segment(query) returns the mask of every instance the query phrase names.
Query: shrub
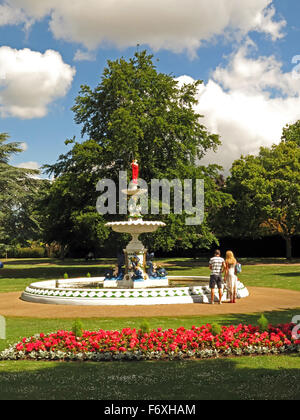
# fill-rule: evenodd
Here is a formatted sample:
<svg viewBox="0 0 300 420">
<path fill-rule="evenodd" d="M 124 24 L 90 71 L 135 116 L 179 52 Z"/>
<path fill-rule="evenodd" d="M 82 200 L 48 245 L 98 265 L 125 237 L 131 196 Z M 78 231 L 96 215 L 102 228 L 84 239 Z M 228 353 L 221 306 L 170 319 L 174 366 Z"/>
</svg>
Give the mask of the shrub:
<svg viewBox="0 0 300 420">
<path fill-rule="evenodd" d="M 262 314 L 260 318 L 258 320 L 258 325 L 261 333 L 262 332 L 267 331 L 269 328 L 269 322 L 267 318 Z"/>
<path fill-rule="evenodd" d="M 45 258 L 46 256 L 46 252 L 45 248 L 41 247 L 36 247 L 32 248 L 16 248 L 12 249 L 8 252 L 8 256 L 12 258 L 21 258 L 19 259 L 25 258 L 23 259 L 30 258 Z"/>
<path fill-rule="evenodd" d="M 150 331 L 150 325 L 148 321 L 147 320 L 143 320 L 142 324 L 140 325 L 140 329 L 142 333 L 142 334 L 149 333 Z"/>
<path fill-rule="evenodd" d="M 74 333 L 75 337 L 82 337 L 84 327 L 82 323 L 78 318 L 74 323 L 72 327 L 72 332 Z"/>
<path fill-rule="evenodd" d="M 222 333 L 222 327 L 221 325 L 217 323 L 213 323 L 211 326 L 211 331 L 214 336 L 219 335 Z"/>
<path fill-rule="evenodd" d="M 65 273 L 64 275 L 64 279 L 69 279 L 68 273 Z"/>
</svg>

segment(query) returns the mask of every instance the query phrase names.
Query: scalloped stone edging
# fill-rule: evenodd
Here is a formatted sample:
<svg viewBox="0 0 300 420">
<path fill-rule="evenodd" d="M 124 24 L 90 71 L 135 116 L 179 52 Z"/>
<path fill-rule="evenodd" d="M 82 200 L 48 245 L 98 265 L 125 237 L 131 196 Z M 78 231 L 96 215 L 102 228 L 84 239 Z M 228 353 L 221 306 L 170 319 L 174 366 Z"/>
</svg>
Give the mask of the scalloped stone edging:
<svg viewBox="0 0 300 420">
<path fill-rule="evenodd" d="M 97 278 L 66 280 L 52 280 L 37 282 L 33 283 L 25 289 L 21 296 L 21 300 L 33 303 L 64 305 L 103 306 L 134 305 L 152 305 L 175 304 L 210 303 L 210 290 L 208 286 L 193 286 L 179 287 L 136 289 L 82 289 L 70 287 L 70 285 L 75 286 L 100 282 L 104 282 L 104 277 Z M 242 282 L 238 282 L 237 299 L 245 298 L 249 296 L 249 292 Z M 198 280 L 209 279 L 208 277 L 196 276 L 169 276 L 170 281 L 178 279 L 185 280 Z M 226 289 L 222 299 L 227 300 Z M 216 293 L 215 300 L 218 301 L 218 293 Z M 58 281 L 58 288 L 56 286 Z"/>
</svg>

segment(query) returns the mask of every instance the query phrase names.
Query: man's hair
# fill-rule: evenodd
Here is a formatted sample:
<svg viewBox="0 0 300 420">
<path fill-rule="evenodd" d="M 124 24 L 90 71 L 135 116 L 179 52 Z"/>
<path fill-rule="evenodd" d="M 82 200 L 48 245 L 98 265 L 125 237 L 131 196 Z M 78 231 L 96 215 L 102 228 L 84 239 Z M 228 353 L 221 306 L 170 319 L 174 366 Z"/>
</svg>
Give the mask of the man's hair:
<svg viewBox="0 0 300 420">
<path fill-rule="evenodd" d="M 220 256 L 221 255 L 221 251 L 219 250 L 215 250 L 214 256 L 215 255 L 216 256 Z"/>
</svg>

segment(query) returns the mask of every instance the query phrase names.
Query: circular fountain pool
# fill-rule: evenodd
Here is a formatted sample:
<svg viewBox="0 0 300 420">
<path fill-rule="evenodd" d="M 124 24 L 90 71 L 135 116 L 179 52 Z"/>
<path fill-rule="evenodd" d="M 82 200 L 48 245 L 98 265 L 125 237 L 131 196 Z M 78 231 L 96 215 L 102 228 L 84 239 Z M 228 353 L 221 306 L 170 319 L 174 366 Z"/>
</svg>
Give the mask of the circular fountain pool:
<svg viewBox="0 0 300 420">
<path fill-rule="evenodd" d="M 103 288 L 104 277 L 94 278 L 83 278 L 71 280 L 51 280 L 32 283 L 22 294 L 21 299 L 28 302 L 47 304 L 68 305 L 100 306 L 111 305 L 150 305 L 173 304 L 210 303 L 210 290 L 208 285 L 209 277 L 193 276 L 169 276 L 170 286 L 166 287 L 156 287 L 144 289 L 137 289 Z M 238 282 L 237 298 L 244 298 L 250 295 L 247 289 L 241 282 Z M 223 300 L 227 300 L 226 288 L 224 291 Z M 215 297 L 218 302 L 218 292 Z"/>
</svg>

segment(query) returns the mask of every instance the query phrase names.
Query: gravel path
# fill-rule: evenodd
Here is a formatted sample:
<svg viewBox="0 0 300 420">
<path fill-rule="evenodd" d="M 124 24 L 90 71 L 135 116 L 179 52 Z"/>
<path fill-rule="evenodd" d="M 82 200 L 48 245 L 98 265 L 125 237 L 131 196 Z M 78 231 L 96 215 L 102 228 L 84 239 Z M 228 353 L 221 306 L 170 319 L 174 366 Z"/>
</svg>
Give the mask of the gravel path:
<svg viewBox="0 0 300 420">
<path fill-rule="evenodd" d="M 210 315 L 252 313 L 299 308 L 299 316 L 300 314 L 300 292 L 296 291 L 258 287 L 247 287 L 250 293 L 250 297 L 244 299 L 238 300 L 236 304 L 224 303 L 223 305 L 197 304 L 134 306 L 84 306 L 52 305 L 31 303 L 25 302 L 20 300 L 20 293 L 6 293 L 0 294 L 0 315 L 8 317 L 49 318 L 114 318 L 137 317 L 158 317 L 162 316 L 175 317 Z"/>
</svg>

